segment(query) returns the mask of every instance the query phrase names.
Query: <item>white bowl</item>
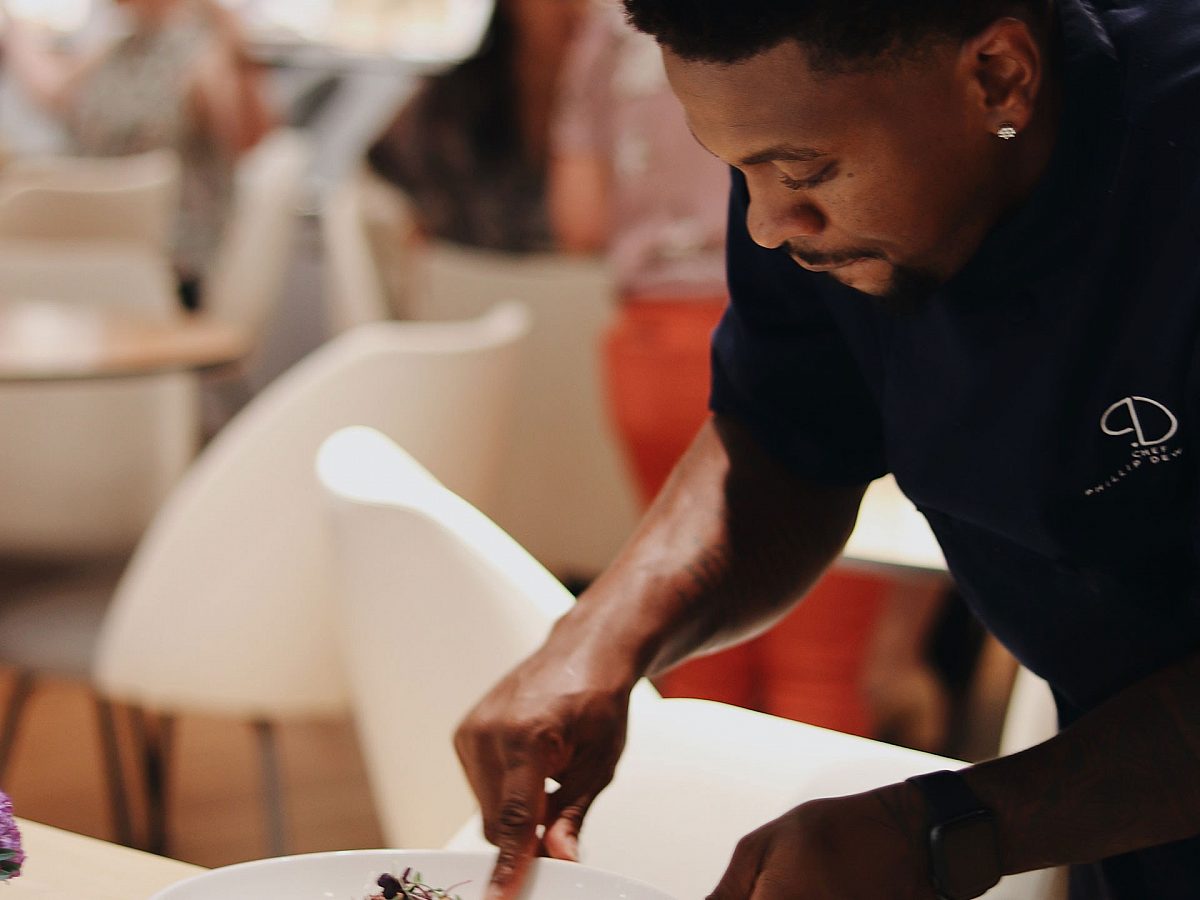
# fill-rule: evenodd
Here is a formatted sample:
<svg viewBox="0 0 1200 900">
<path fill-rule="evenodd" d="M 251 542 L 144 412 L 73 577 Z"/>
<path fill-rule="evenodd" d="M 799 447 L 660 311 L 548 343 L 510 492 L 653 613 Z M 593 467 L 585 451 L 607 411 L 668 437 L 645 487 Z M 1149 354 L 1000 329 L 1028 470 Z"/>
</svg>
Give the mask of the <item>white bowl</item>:
<svg viewBox="0 0 1200 900">
<path fill-rule="evenodd" d="M 380 891 L 375 882 L 381 873 L 388 872 L 398 876 L 409 867 L 420 873 L 425 883 L 436 888 L 449 888 L 463 900 L 482 900 L 496 853 L 467 851 L 381 849 L 314 853 L 266 859 L 217 868 L 189 878 L 154 894 L 149 900 L 339 900 L 362 900 Z M 534 862 L 521 900 L 673 900 L 670 895 L 650 885 L 614 873 L 560 860 L 540 859 Z"/>
</svg>

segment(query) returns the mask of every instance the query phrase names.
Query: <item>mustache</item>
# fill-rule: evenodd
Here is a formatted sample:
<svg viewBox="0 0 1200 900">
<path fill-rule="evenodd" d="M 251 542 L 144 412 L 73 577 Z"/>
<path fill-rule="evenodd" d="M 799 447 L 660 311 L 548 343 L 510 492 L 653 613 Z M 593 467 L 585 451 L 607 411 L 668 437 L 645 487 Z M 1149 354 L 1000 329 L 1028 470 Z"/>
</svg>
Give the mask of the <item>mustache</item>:
<svg viewBox="0 0 1200 900">
<path fill-rule="evenodd" d="M 792 258 L 804 263 L 815 266 L 823 266 L 836 265 L 862 259 L 871 259 L 886 260 L 885 255 L 877 250 L 869 248 L 853 248 L 830 252 L 822 252 L 805 249 L 792 240 L 784 241 L 784 247 L 786 251 Z"/>
</svg>

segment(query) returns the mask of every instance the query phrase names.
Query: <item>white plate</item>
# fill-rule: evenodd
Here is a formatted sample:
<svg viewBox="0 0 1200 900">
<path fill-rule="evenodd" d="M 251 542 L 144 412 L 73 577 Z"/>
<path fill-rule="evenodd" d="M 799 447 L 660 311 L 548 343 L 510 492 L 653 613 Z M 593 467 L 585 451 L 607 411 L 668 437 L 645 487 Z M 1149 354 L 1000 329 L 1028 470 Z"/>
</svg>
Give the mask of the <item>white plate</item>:
<svg viewBox="0 0 1200 900">
<path fill-rule="evenodd" d="M 436 888 L 451 888 L 463 900 L 482 900 L 495 856 L 492 852 L 429 850 L 358 850 L 306 854 L 260 860 L 218 868 L 186 879 L 153 895 L 150 900 L 341 900 L 362 900 L 380 891 L 374 882 L 384 871 L 399 876 L 407 866 L 421 873 L 424 883 Z M 668 894 L 654 887 L 617 874 L 559 860 L 540 859 L 535 862 L 521 900 L 673 900 Z"/>
</svg>

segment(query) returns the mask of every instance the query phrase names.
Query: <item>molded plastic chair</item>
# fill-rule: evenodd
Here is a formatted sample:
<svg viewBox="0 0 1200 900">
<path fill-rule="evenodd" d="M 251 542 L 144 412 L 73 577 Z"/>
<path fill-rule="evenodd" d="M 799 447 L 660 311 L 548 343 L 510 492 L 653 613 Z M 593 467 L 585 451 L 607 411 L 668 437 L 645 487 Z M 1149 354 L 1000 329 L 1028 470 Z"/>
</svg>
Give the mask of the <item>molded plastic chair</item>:
<svg viewBox="0 0 1200 900">
<path fill-rule="evenodd" d="M 177 318 L 182 314 L 176 293 L 175 277 L 168 261 L 164 255 L 129 242 L 92 240 L 51 241 L 14 239 L 0 239 L 0 303 L 12 300 L 74 303 L 134 312 L 140 317 L 161 321 Z"/>
<path fill-rule="evenodd" d="M 93 672 L 96 689 L 104 696 L 166 716 L 192 711 L 253 720 L 262 745 L 273 852 L 283 852 L 284 839 L 271 722 L 284 717 L 316 717 L 346 713 L 348 701 L 335 638 L 337 621 L 331 594 L 330 551 L 311 468 L 318 445 L 333 429 L 366 422 L 404 442 L 446 480 L 471 497 L 484 498 L 495 484 L 500 449 L 510 424 L 519 354 L 528 328 L 527 313 L 518 304 L 504 304 L 475 320 L 450 323 L 377 323 L 352 330 L 312 353 L 253 399 L 204 450 L 157 515 L 120 582 L 100 636 Z M 165 838 L 160 823 L 151 845 L 160 850 Z"/>
<path fill-rule="evenodd" d="M 288 268 L 294 249 L 305 173 L 312 153 L 307 137 L 296 129 L 278 129 L 265 137 L 239 162 L 232 205 L 203 285 L 200 303 L 206 315 L 238 327 L 250 339 L 250 351 L 237 366 L 227 368 L 204 379 L 204 425 L 206 436 L 219 431 L 282 366 L 268 371 L 266 362 L 271 328 L 284 291 Z"/>
<path fill-rule="evenodd" d="M 1053 737 L 1058 731 L 1057 710 L 1053 695 L 1047 683 L 1021 665 L 1016 673 L 1000 740 L 1000 755 L 1013 754 Z"/>
<path fill-rule="evenodd" d="M 407 301 L 414 318 L 451 318 L 474 314 L 497 299 L 517 299 L 530 305 L 534 321 L 530 350 L 523 367 L 517 416 L 517 437 L 506 465 L 503 496 L 495 520 L 546 566 L 564 577 L 593 577 L 607 565 L 633 528 L 637 515 L 637 499 L 603 407 L 599 357 L 602 335 L 615 311 L 614 287 L 606 268 L 598 262 L 550 254 L 510 255 L 434 242 L 413 253 L 413 289 Z"/>
<path fill-rule="evenodd" d="M 540 645 L 552 623 L 575 602 L 569 590 L 490 519 L 435 479 L 427 469 L 386 437 L 369 428 L 346 428 L 327 439 L 318 456 L 317 473 L 329 499 L 336 550 L 342 642 L 360 739 L 385 837 L 392 846 L 437 847 L 452 836 L 476 807 L 451 745 L 452 730 L 468 710 L 501 675 Z M 655 691 L 647 682 L 639 694 Z"/>
<path fill-rule="evenodd" d="M 1057 709 L 1053 695 L 1048 684 L 1023 666 L 1018 666 L 999 742 L 999 754 L 1004 755 L 1014 754 L 1053 737 L 1059 730 Z M 1068 889 L 1068 868 L 1061 867 L 1031 874 L 1039 880 L 1040 896 L 1050 900 L 1066 900 Z"/>
<path fill-rule="evenodd" d="M 355 171 L 331 190 L 325 198 L 321 210 L 321 228 L 324 246 L 326 282 L 325 286 L 326 308 L 330 327 L 335 334 L 360 324 L 393 318 L 384 284 L 373 255 L 363 209 L 363 174 Z"/>
<path fill-rule="evenodd" d="M 0 497 L 0 554 L 53 559 L 117 557 L 130 553 L 162 500 L 193 457 L 198 437 L 197 385 L 194 375 L 176 372 L 118 379 L 0 385 Z M 162 257 L 132 244 L 52 242 L 1 242 L 0 247 L 0 297 L 60 303 L 102 305 L 159 321 L 181 316 L 168 266 Z"/>
<path fill-rule="evenodd" d="M 551 624 L 573 602 L 563 587 L 507 534 L 437 482 L 400 448 L 371 429 L 353 428 L 331 435 L 318 454 L 318 475 L 330 498 L 341 577 L 342 633 L 361 740 L 386 840 L 395 846 L 432 846 L 476 807 L 450 744 L 454 726 L 495 680 L 540 643 Z M 662 698 L 644 681 L 632 697 L 628 743 L 612 785 L 597 799 L 585 823 L 581 846 L 584 862 L 647 880 L 679 897 L 702 896 L 716 884 L 738 838 L 805 799 L 864 790 L 924 771 L 962 766 L 958 762 L 709 701 Z M 461 850 L 485 847 L 477 817 L 471 817 L 445 843 Z M 1024 875 L 988 895 L 995 900 L 1041 900 Z M 379 633 L 402 638 L 378 641 Z"/>
<path fill-rule="evenodd" d="M 130 241 L 164 254 L 168 253 L 180 192 L 180 163 L 174 151 L 158 150 L 140 154 L 110 158 L 58 157 L 14 161 L 0 177 L 0 238 L 6 239 Z"/>
<path fill-rule="evenodd" d="M 256 340 L 260 339 L 281 295 L 301 197 L 302 180 L 311 155 L 307 139 L 298 130 L 280 129 L 264 137 L 239 164 L 231 213 L 209 272 L 205 280 L 202 302 L 207 313 L 221 320 L 237 324 Z"/>
<path fill-rule="evenodd" d="M 385 295 L 390 315 L 402 319 L 412 318 L 408 299 L 412 293 L 415 271 L 414 254 L 419 254 L 427 239 L 421 232 L 413 202 L 409 194 L 362 165 L 356 176 L 357 204 L 368 247 Z"/>
</svg>

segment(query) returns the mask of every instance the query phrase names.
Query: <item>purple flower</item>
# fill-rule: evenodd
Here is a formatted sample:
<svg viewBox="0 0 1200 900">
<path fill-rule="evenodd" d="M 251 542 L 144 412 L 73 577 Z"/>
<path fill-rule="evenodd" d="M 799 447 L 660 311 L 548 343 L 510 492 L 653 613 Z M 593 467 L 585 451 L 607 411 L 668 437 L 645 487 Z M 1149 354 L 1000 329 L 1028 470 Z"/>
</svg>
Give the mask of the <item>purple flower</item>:
<svg viewBox="0 0 1200 900">
<path fill-rule="evenodd" d="M 6 881 L 19 875 L 25 857 L 22 848 L 20 832 L 14 820 L 12 802 L 7 795 L 0 791 L 0 881 Z"/>
</svg>

